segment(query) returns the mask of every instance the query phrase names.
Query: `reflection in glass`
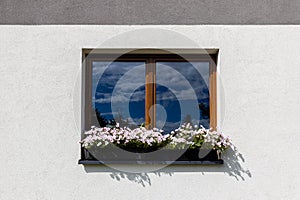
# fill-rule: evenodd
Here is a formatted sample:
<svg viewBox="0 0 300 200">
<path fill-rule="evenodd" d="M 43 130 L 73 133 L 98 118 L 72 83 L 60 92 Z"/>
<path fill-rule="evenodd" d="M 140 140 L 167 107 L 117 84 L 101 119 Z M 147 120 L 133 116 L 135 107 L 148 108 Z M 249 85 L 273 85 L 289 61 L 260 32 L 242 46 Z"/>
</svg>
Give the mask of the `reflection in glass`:
<svg viewBox="0 0 300 200">
<path fill-rule="evenodd" d="M 166 133 L 170 132 L 179 127 L 179 125 L 185 122 L 191 123 L 194 125 L 202 125 L 207 128 L 209 128 L 209 62 L 156 62 L 156 103 L 163 107 L 165 109 L 167 116 L 165 122 L 162 121 L 158 112 L 156 114 L 157 126 L 162 126 L 158 128 L 164 129 Z"/>
<path fill-rule="evenodd" d="M 209 128 L 210 121 L 209 116 L 209 62 L 156 62 L 156 127 L 162 129 L 167 133 L 169 133 L 177 128 L 184 122 L 188 122 L 194 125 L 202 125 L 206 128 Z M 128 126 L 126 127 L 135 128 L 145 123 L 145 72 L 146 67 L 145 62 L 110 62 L 94 61 L 92 64 L 92 107 L 94 111 L 92 118 L 92 125 L 103 127 L 108 126 L 115 126 L 118 122 L 121 127 Z"/>
<path fill-rule="evenodd" d="M 92 107 L 95 112 L 92 118 L 92 124 L 100 127 L 109 126 L 115 126 L 117 122 L 122 126 L 126 126 L 132 128 L 139 126 L 144 122 L 145 110 L 145 62 L 98 62 L 94 61 L 92 64 Z"/>
</svg>

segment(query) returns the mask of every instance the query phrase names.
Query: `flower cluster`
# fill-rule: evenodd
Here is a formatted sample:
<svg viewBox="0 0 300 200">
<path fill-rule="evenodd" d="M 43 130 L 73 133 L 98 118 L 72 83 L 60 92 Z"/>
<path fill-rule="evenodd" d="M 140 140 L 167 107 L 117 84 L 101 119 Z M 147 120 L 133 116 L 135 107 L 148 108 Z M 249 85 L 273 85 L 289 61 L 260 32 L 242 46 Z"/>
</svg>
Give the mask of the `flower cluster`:
<svg viewBox="0 0 300 200">
<path fill-rule="evenodd" d="M 174 148 L 199 148 L 203 146 L 217 150 L 224 151 L 229 147 L 234 148 L 234 147 L 230 138 L 219 131 L 214 131 L 210 129 L 207 129 L 202 126 L 198 127 L 197 125 L 193 126 L 191 124 L 187 123 L 188 124 L 184 124 L 173 132 L 172 132 L 170 145 Z"/>
<path fill-rule="evenodd" d="M 233 145 L 229 137 L 225 136 L 222 132 L 217 131 L 213 131 L 210 129 L 206 129 L 202 126 L 193 126 L 188 123 L 184 124 L 174 131 L 169 134 L 164 135 L 162 130 L 155 128 L 148 130 L 146 128 L 142 127 L 131 129 L 127 127 L 121 128 L 117 126 L 113 128 L 106 127 L 98 128 L 93 126 L 90 130 L 85 132 L 86 137 L 81 141 L 83 147 L 87 148 L 94 147 L 104 147 L 110 144 L 113 144 L 119 147 L 124 148 L 147 149 L 151 148 L 153 149 L 163 147 L 174 149 L 195 148 L 199 148 L 202 146 L 207 146 L 210 148 L 221 151 L 225 151 L 229 147 L 233 148 Z"/>
<path fill-rule="evenodd" d="M 117 126 L 113 128 L 106 127 L 98 128 L 94 126 L 90 130 L 85 132 L 86 137 L 81 141 L 83 147 L 89 148 L 95 146 L 104 147 L 109 144 L 113 144 L 120 147 L 129 148 L 140 148 L 138 149 L 156 148 L 161 147 L 165 145 L 169 142 L 169 135 L 163 135 L 163 130 L 158 130 L 160 129 L 155 128 L 148 130 L 144 127 L 134 128 L 136 129 L 131 129 L 127 127 L 121 128 Z"/>
<path fill-rule="evenodd" d="M 168 144 L 172 147 L 170 148 L 177 148 L 181 149 L 188 148 L 200 148 L 202 145 L 204 141 L 204 137 L 202 136 L 207 135 L 205 134 L 210 132 L 202 126 L 201 125 L 199 129 L 197 125 L 193 126 L 188 123 L 182 125 L 177 129 L 176 130 L 171 132 L 171 142 Z"/>
</svg>

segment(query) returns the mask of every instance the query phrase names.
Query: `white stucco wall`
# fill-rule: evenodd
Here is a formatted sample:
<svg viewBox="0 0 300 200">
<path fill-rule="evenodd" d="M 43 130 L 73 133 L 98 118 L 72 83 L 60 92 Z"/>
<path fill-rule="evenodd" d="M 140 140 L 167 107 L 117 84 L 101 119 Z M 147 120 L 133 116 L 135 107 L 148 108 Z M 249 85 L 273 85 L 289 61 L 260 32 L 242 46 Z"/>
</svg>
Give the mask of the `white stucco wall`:
<svg viewBox="0 0 300 200">
<path fill-rule="evenodd" d="M 300 104 L 300 58 L 299 54 L 300 38 L 300 26 L 227 26 L 222 26 L 0 26 L 0 87 L 1 95 L 0 130 L 1 134 L 0 147 L 0 199 L 136 199 L 277 199 L 300 199 L 300 177 L 299 173 L 300 157 Z M 222 166 L 171 166 L 157 172 L 138 174 L 119 173 L 105 167 L 85 167 L 77 164 L 80 154 L 79 144 L 80 136 L 80 76 L 82 48 L 110 47 L 108 42 L 102 46 L 109 38 L 128 31 L 150 27 L 172 30 L 189 38 L 202 48 L 220 48 L 218 66 L 224 94 L 219 103 L 224 111 L 219 111 L 220 116 L 219 123 L 223 122 L 222 130 L 231 137 L 239 150 L 240 156 L 232 152 L 222 155 L 226 163 Z M 166 48 L 183 48 L 179 44 L 162 34 L 152 38 L 142 34 L 137 37 L 126 39 L 112 47 L 135 46 L 135 40 L 140 40 L 141 47 Z M 144 168 L 140 166 L 123 166 L 127 168 Z"/>
</svg>

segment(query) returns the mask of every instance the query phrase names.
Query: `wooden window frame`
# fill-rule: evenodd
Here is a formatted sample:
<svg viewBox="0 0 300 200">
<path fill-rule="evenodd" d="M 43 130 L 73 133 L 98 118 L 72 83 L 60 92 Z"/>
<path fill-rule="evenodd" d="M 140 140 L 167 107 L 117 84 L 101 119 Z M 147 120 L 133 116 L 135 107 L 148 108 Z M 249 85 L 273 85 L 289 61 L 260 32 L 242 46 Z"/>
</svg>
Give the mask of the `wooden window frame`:
<svg viewBox="0 0 300 200">
<path fill-rule="evenodd" d="M 93 53 L 88 51 L 83 53 L 83 75 L 82 79 L 83 81 L 82 88 L 84 92 L 82 96 L 83 108 L 83 126 L 84 130 L 90 129 L 92 121 L 91 117 L 92 111 L 92 62 L 96 61 L 105 62 L 115 62 L 119 61 L 126 62 L 139 62 L 144 61 L 146 66 L 145 82 L 146 84 L 145 90 L 146 94 L 145 101 L 145 124 L 147 128 L 151 128 L 155 127 L 155 105 L 153 108 L 153 112 L 149 114 L 149 108 L 155 104 L 156 99 L 155 82 L 156 66 L 156 62 L 209 62 L 209 80 L 210 118 L 210 127 L 215 130 L 217 126 L 217 58 L 217 54 L 179 54 L 181 55 L 167 53 L 163 54 L 162 53 L 158 54 L 152 53 L 138 54 L 132 53 L 124 54 L 120 56 L 120 54 L 115 54 Z"/>
</svg>

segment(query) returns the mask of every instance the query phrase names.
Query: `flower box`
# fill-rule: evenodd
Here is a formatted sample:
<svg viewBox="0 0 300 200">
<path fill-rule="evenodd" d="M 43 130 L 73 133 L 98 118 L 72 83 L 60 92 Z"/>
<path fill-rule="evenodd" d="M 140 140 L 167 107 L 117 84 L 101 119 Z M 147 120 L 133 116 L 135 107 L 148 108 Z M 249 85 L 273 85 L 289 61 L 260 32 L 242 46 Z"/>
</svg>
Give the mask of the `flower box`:
<svg viewBox="0 0 300 200">
<path fill-rule="evenodd" d="M 112 161 L 221 161 L 217 150 L 199 149 L 200 148 L 192 149 L 160 149 L 156 151 L 147 151 L 137 150 L 133 149 L 125 150 L 115 147 L 109 146 L 111 147 L 99 148 L 95 148 L 87 149 L 83 148 L 83 156 L 82 160 L 91 160 L 103 162 Z"/>
<path fill-rule="evenodd" d="M 148 161 L 155 162 L 178 162 L 185 163 L 192 162 L 210 164 L 204 161 L 214 161 L 221 165 L 223 162 L 220 158 L 220 152 L 224 151 L 228 148 L 233 146 L 230 139 L 222 133 L 208 129 L 206 129 L 202 126 L 192 126 L 189 124 L 185 124 L 169 134 L 163 134 L 163 131 L 155 128 L 149 130 L 143 127 L 134 129 L 115 127 L 111 128 L 105 127 L 100 128 L 92 127 L 91 130 L 85 132 L 85 138 L 81 141 L 82 147 L 82 157 L 81 164 L 111 162 L 116 163 Z"/>
</svg>

